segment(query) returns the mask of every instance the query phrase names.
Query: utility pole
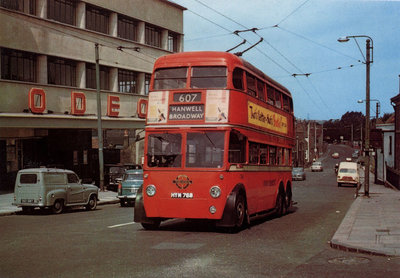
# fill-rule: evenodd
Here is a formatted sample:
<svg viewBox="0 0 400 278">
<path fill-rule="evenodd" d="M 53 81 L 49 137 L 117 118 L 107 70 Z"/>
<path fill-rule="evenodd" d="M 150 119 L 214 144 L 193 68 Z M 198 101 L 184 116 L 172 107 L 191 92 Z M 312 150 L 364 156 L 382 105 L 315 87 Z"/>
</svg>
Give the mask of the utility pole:
<svg viewBox="0 0 400 278">
<path fill-rule="evenodd" d="M 370 103 L 370 62 L 371 64 L 370 57 L 371 48 L 370 43 L 370 39 L 367 39 L 366 42 L 366 121 L 365 144 L 366 159 L 365 174 L 364 196 L 369 197 L 369 183 L 370 157 Z"/>
<path fill-rule="evenodd" d="M 95 45 L 95 49 L 96 71 L 96 81 L 97 103 L 97 118 L 98 144 L 99 164 L 100 186 L 100 190 L 104 192 L 104 168 L 103 147 L 103 143 L 102 124 L 101 115 L 102 117 L 101 109 L 101 105 L 100 84 L 100 76 L 99 55 L 99 45 L 97 42 Z"/>
</svg>

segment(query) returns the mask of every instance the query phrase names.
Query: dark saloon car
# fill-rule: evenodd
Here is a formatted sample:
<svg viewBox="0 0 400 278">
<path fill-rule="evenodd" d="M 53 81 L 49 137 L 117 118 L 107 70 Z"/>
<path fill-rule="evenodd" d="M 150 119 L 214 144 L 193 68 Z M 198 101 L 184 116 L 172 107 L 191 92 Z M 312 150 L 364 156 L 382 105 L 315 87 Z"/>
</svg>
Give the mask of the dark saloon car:
<svg viewBox="0 0 400 278">
<path fill-rule="evenodd" d="M 304 180 L 306 179 L 306 175 L 304 169 L 305 168 L 299 167 L 294 167 L 292 170 L 292 180 Z"/>
<path fill-rule="evenodd" d="M 139 187 L 143 184 L 143 170 L 141 169 L 136 169 L 134 170 L 126 170 L 123 176 L 121 181 L 118 186 L 118 196 L 117 196 L 120 200 L 120 202 L 121 206 L 125 206 L 128 204 L 134 204 Z"/>
</svg>

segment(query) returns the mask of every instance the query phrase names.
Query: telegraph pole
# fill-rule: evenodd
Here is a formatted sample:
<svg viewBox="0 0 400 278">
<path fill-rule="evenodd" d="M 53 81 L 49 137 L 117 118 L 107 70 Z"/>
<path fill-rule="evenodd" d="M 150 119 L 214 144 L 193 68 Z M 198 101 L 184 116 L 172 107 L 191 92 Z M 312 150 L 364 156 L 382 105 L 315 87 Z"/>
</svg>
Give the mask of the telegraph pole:
<svg viewBox="0 0 400 278">
<path fill-rule="evenodd" d="M 371 48 L 370 43 L 370 39 L 367 39 L 366 42 L 366 122 L 365 143 L 366 161 L 365 172 L 365 176 L 364 195 L 369 198 L 369 180 L 370 172 L 369 174 L 370 168 L 370 62 L 371 64 L 370 57 Z"/>
</svg>

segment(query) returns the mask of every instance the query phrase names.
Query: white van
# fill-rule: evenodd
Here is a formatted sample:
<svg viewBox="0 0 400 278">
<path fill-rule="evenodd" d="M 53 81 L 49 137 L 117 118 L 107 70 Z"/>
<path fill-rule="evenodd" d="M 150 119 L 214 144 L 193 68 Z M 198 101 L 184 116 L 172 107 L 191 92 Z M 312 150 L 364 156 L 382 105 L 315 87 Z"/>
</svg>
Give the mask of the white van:
<svg viewBox="0 0 400 278">
<path fill-rule="evenodd" d="M 51 208 L 54 213 L 61 213 L 65 207 L 74 206 L 85 206 L 89 210 L 93 210 L 96 208 L 98 199 L 98 187 L 88 184 L 82 184 L 79 178 L 73 171 L 60 169 L 46 168 L 33 168 L 19 171 L 16 178 L 14 193 L 14 205 L 22 208 L 24 212 L 31 212 L 35 207 L 44 208 Z"/>
<path fill-rule="evenodd" d="M 339 187 L 343 184 L 354 184 L 356 187 L 359 183 L 359 175 L 358 166 L 356 162 L 341 162 L 339 165 L 337 177 L 338 188 Z"/>
</svg>

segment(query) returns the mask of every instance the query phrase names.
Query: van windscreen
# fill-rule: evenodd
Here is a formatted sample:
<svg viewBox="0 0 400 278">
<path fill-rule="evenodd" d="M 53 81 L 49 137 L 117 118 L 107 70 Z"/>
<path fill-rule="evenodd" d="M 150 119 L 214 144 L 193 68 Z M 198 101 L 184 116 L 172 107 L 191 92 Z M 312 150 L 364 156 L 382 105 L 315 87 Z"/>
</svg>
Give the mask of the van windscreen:
<svg viewBox="0 0 400 278">
<path fill-rule="evenodd" d="M 22 174 L 20 177 L 20 183 L 23 184 L 36 184 L 37 182 L 37 175 L 35 174 Z"/>
</svg>

